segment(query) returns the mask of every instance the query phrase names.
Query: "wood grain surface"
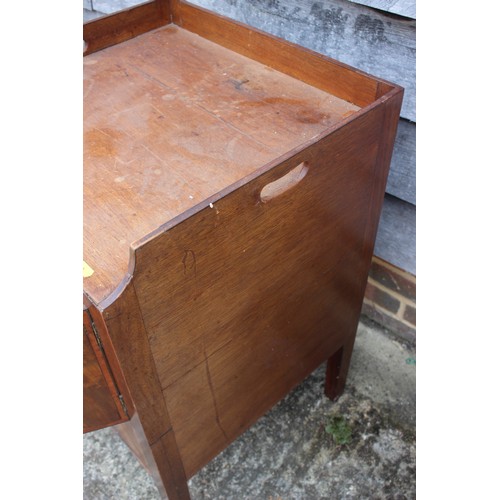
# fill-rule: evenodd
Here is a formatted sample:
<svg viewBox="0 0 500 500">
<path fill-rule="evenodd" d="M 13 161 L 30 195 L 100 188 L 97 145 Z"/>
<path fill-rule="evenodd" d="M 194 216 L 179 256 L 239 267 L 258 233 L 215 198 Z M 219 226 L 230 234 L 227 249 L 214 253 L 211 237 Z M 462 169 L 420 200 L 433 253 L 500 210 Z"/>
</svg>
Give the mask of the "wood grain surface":
<svg viewBox="0 0 500 500">
<path fill-rule="evenodd" d="M 184 468 L 179 453 L 172 427 L 168 410 L 162 395 L 161 386 L 145 329 L 143 316 L 138 301 L 135 289 L 133 284 L 126 288 L 117 300 L 104 311 L 103 317 L 106 323 L 110 339 L 115 347 L 117 356 L 120 361 L 121 367 L 128 384 L 145 438 L 156 463 L 159 474 L 164 485 L 170 500 L 188 499 L 189 495 Z"/>
<path fill-rule="evenodd" d="M 91 55 L 84 58 L 84 259 L 96 272 L 84 281 L 86 291 L 96 304 L 114 291 L 128 271 L 130 244 L 296 147 L 314 139 L 360 108 L 175 26 L 170 26 Z"/>
<path fill-rule="evenodd" d="M 360 106 L 364 106 L 373 102 L 377 89 L 377 79 L 370 78 L 368 74 L 295 44 L 222 16 L 210 11 L 179 0 L 172 0 L 173 21 L 180 26 L 241 54 L 259 61 L 282 72 L 341 98 Z"/>
<path fill-rule="evenodd" d="M 87 432 L 105 427 L 120 422 L 122 419 L 115 404 L 111 393 L 87 336 L 84 331 L 83 338 L 83 431 Z"/>
<path fill-rule="evenodd" d="M 170 4 L 169 0 L 151 0 L 140 5 L 85 23 L 83 27 L 84 55 L 86 55 L 109 46 L 125 41 L 138 35 L 167 24 L 170 22 L 171 15 Z"/>
<path fill-rule="evenodd" d="M 147 240 L 136 249 L 134 277 L 124 292 L 104 314 L 111 332 L 122 345 L 120 357 L 125 364 L 135 363 L 143 367 L 150 366 L 151 376 L 144 375 L 144 386 L 134 392 L 146 395 L 144 411 L 150 414 L 153 407 L 168 417 L 168 423 L 157 434 L 172 430 L 186 477 L 191 476 L 226 446 L 314 369 L 344 347 L 334 372 L 337 379 L 328 392 L 331 397 L 338 395 L 344 383 L 368 271 L 378 215 L 381 207 L 380 188 L 388 168 L 386 147 L 380 144 L 381 136 L 395 133 L 395 126 L 377 127 L 388 118 L 397 124 L 397 113 L 385 114 L 386 108 L 379 105 L 336 132 L 326 137 L 175 226 Z M 263 188 L 285 175 L 302 162 L 308 166 L 308 172 L 296 185 L 266 203 L 259 198 Z M 162 411 L 159 396 L 161 392 L 165 407 Z M 129 301 L 138 302 L 132 309 Z"/>
<path fill-rule="evenodd" d="M 240 22 L 248 27 L 255 28 L 347 64 L 357 69 L 398 84 L 406 89 L 400 117 L 416 122 L 416 21 L 384 11 L 393 0 L 380 0 L 381 8 L 371 8 L 351 0 L 288 0 L 284 1 L 268 0 L 251 1 L 245 0 L 191 0 L 195 4 Z M 366 0 L 368 4 L 379 0 Z M 415 0 L 411 0 L 409 3 L 416 4 Z"/>
<path fill-rule="evenodd" d="M 129 421 L 116 425 L 115 428 L 121 438 L 138 459 L 153 479 L 162 499 L 164 498 L 168 500 L 168 496 L 160 474 L 153 454 L 148 442 L 139 418 L 137 412 Z"/>
<path fill-rule="evenodd" d="M 404 15 L 410 14 L 416 2 L 412 0 L 363 0 L 354 2 L 346 0 L 330 0 L 324 3 L 313 0 L 290 0 L 278 2 L 271 0 L 252 2 L 245 0 L 190 0 L 196 4 L 276 36 L 346 63 L 352 66 L 401 85 L 405 89 L 398 134 L 386 192 L 415 205 L 416 201 L 415 125 L 416 119 L 416 22 L 389 14 L 383 10 Z M 400 250 L 404 253 L 410 252 L 409 246 Z M 296 63 L 295 68 L 301 69 L 302 65 Z M 370 5 L 378 9 L 372 9 L 364 5 Z"/>
<path fill-rule="evenodd" d="M 83 315 L 83 433 L 88 432 L 120 423 L 128 420 L 128 416 L 124 411 L 119 399 L 119 394 L 114 377 L 104 354 L 98 345 L 92 329 L 90 316 L 85 309 Z"/>
</svg>

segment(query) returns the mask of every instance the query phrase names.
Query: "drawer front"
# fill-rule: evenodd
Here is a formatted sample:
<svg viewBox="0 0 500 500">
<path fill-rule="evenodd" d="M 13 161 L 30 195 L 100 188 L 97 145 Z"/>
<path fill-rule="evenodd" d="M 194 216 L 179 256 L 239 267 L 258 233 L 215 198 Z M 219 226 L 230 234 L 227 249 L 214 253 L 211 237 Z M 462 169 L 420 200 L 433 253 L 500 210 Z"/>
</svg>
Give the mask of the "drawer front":
<svg viewBox="0 0 500 500">
<path fill-rule="evenodd" d="M 83 433 L 88 432 L 126 421 L 128 418 L 120 400 L 120 395 L 104 354 L 99 345 L 93 331 L 88 313 L 84 310 L 83 341 Z"/>
</svg>

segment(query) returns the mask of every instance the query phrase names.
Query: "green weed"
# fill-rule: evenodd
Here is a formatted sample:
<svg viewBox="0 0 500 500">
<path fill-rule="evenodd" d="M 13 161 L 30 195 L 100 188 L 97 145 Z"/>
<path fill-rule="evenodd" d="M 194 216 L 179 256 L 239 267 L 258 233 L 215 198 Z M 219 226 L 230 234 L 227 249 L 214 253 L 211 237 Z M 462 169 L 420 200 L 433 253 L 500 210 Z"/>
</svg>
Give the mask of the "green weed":
<svg viewBox="0 0 500 500">
<path fill-rule="evenodd" d="M 345 418 L 341 416 L 335 416 L 330 418 L 328 422 L 325 426 L 325 431 L 332 436 L 334 440 L 337 445 L 344 445 L 350 443 L 352 438 L 352 430 Z"/>
</svg>

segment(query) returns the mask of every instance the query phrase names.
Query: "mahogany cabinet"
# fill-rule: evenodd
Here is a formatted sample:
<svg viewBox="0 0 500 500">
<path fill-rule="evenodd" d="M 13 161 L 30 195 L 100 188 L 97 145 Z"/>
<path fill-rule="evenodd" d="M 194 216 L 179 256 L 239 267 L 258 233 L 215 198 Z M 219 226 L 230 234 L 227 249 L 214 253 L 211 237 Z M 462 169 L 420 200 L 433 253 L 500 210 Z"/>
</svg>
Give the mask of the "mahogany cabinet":
<svg viewBox="0 0 500 500">
<path fill-rule="evenodd" d="M 172 500 L 190 498 L 186 481 L 320 365 L 327 361 L 325 391 L 334 400 L 344 388 L 372 255 L 403 93 L 400 87 L 303 48 L 184 2 L 158 0 L 84 24 L 84 336 L 84 431 L 117 424 L 124 439 L 157 479 L 160 490 Z"/>
</svg>

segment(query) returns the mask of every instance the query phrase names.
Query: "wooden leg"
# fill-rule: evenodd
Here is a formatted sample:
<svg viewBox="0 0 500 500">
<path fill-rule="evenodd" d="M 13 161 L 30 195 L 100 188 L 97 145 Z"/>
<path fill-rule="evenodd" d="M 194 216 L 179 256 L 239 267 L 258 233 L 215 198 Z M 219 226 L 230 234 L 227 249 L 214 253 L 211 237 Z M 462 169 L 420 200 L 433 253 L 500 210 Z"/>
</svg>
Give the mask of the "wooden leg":
<svg viewBox="0 0 500 500">
<path fill-rule="evenodd" d="M 334 401 L 343 393 L 345 386 L 353 348 L 355 336 L 354 335 L 328 359 L 327 364 L 325 382 L 325 393 L 327 397 Z"/>
<path fill-rule="evenodd" d="M 178 453 L 174 453 L 177 449 L 173 432 L 171 429 L 155 443 L 150 446 L 153 455 L 169 500 L 191 500 L 186 477 Z"/>
<path fill-rule="evenodd" d="M 183 463 L 177 445 L 156 369 L 142 315 L 133 284 L 127 286 L 118 298 L 106 309 L 102 331 L 109 335 L 111 348 L 115 350 L 133 401 L 141 430 L 135 429 L 136 434 L 125 438 L 128 443 L 137 450 L 142 462 L 150 469 L 154 478 L 159 476 L 169 500 L 190 500 L 188 485 Z M 154 461 L 156 467 L 150 465 Z M 138 433 L 144 436 L 138 438 Z M 159 491 L 163 494 L 161 486 Z"/>
<path fill-rule="evenodd" d="M 133 453 L 153 479 L 162 499 L 168 499 L 168 497 L 151 449 L 148 443 L 138 416 L 136 412 L 130 421 L 115 426 L 114 428 Z"/>
</svg>

